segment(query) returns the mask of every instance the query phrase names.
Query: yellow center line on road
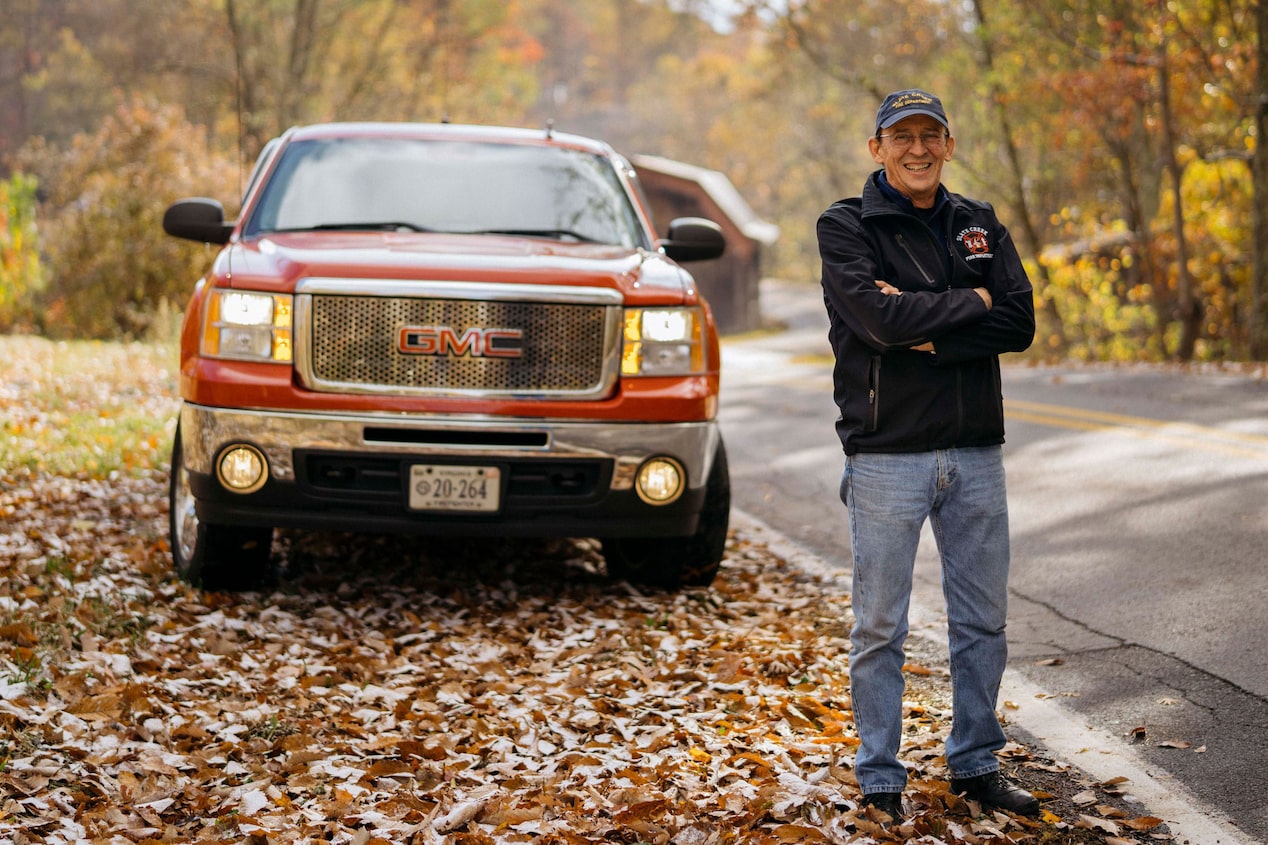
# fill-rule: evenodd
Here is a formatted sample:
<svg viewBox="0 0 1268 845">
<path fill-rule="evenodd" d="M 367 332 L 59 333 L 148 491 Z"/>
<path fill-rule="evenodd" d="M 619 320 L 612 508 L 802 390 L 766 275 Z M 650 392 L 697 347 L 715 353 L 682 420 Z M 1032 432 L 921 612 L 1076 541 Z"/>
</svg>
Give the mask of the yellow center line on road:
<svg viewBox="0 0 1268 845">
<path fill-rule="evenodd" d="M 1088 431 L 1117 430 L 1139 437 L 1175 443 L 1191 449 L 1199 449 L 1245 457 L 1268 458 L 1268 435 L 1228 431 L 1192 423 L 1178 422 L 1021 400 L 1005 400 L 1006 418 L 1049 426 Z"/>
</svg>

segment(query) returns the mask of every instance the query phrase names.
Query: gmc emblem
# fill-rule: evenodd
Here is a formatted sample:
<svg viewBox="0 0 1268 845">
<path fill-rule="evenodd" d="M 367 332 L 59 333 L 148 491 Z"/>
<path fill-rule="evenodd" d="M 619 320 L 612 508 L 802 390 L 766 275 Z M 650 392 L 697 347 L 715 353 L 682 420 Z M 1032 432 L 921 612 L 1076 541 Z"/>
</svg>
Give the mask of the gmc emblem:
<svg viewBox="0 0 1268 845">
<path fill-rule="evenodd" d="M 405 354 L 440 356 L 459 356 L 509 358 L 519 358 L 523 356 L 522 331 L 518 329 L 469 327 L 460 333 L 448 326 L 410 326 L 401 329 L 398 336 L 398 350 Z"/>
</svg>

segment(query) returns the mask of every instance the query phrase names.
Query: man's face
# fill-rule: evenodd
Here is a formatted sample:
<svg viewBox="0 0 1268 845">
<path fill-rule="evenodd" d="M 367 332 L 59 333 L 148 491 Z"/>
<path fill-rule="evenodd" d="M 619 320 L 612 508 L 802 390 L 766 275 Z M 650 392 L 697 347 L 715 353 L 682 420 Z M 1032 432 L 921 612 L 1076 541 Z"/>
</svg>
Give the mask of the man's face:
<svg viewBox="0 0 1268 845">
<path fill-rule="evenodd" d="M 943 164 L 950 159 L 954 148 L 954 138 L 946 138 L 946 130 L 936 119 L 923 115 L 915 115 L 904 119 L 882 131 L 879 139 L 874 137 L 869 140 L 869 148 L 875 161 L 884 167 L 887 179 L 891 186 L 912 200 L 914 205 L 925 208 L 932 207 L 940 183 Z"/>
</svg>

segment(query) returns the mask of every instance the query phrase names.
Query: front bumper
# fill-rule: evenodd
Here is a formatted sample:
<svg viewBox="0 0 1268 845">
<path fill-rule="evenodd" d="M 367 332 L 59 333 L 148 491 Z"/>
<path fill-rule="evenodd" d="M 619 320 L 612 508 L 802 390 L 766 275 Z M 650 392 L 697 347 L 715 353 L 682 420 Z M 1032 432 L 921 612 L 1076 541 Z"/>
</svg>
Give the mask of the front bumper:
<svg viewBox="0 0 1268 845">
<path fill-rule="evenodd" d="M 721 437 L 715 421 L 680 423 L 614 422 L 388 414 L 326 414 L 232 410 L 185 403 L 180 421 L 183 454 L 200 521 L 213 523 L 330 530 L 435 534 L 498 534 L 506 536 L 681 536 L 694 533 L 705 495 L 705 485 Z M 503 471 L 508 483 L 499 511 L 488 514 L 419 512 L 408 507 L 409 467 L 419 463 L 495 466 Z M 269 467 L 268 481 L 255 492 L 240 494 L 229 491 L 216 480 L 215 461 L 223 449 L 233 444 L 249 444 L 263 452 Z M 654 507 L 641 500 L 632 488 L 638 468 L 653 455 L 674 458 L 685 469 L 688 490 L 672 504 Z"/>
</svg>

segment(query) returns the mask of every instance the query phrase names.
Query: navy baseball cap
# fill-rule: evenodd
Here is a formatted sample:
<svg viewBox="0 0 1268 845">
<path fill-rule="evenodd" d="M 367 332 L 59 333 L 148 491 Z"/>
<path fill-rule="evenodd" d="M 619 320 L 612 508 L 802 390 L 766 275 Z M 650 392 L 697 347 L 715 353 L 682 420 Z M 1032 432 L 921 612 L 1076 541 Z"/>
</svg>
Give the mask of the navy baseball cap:
<svg viewBox="0 0 1268 845">
<path fill-rule="evenodd" d="M 919 114 L 926 115 L 935 119 L 950 131 L 947 117 L 940 99 L 933 95 L 918 89 L 907 89 L 888 94 L 877 112 L 875 130 L 876 134 L 905 118 Z"/>
</svg>

